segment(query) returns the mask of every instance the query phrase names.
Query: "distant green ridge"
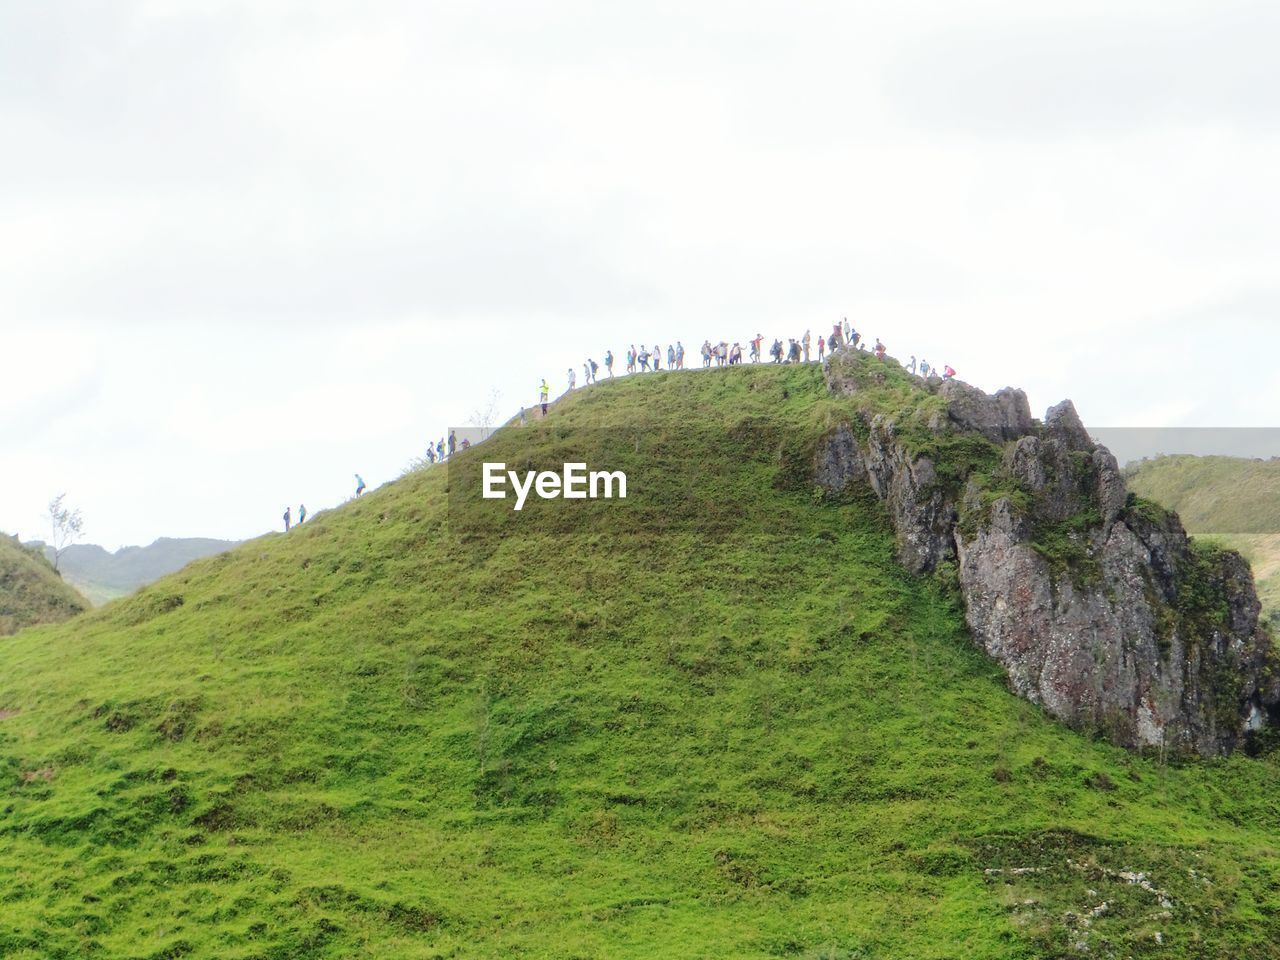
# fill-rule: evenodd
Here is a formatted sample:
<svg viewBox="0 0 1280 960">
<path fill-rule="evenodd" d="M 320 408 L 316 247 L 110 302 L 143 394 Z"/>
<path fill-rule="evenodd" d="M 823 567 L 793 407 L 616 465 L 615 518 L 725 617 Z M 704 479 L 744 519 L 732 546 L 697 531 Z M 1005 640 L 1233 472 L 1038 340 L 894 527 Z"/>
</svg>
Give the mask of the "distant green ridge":
<svg viewBox="0 0 1280 960">
<path fill-rule="evenodd" d="M 827 394 L 819 367 L 743 367 L 723 371 L 651 374 L 605 382 L 565 397 L 544 421 L 506 428 L 450 465 L 422 469 L 289 532 L 253 540 L 63 626 L 27 630 L 5 642 L 1 681 L 0 954 L 7 957 L 428 958 L 811 958 L 1273 957 L 1280 928 L 1280 774 L 1270 757 L 1169 766 L 1072 733 L 1007 691 L 1001 673 L 971 644 L 955 601 L 937 579 L 913 579 L 896 564 L 891 524 L 870 494 L 832 500 L 813 488 L 808 457 L 856 402 Z M 630 499 L 539 503 L 524 528 L 514 513 L 484 513 L 463 482 L 481 459 L 541 467 L 573 459 L 604 467 L 627 451 Z M 889 408 L 918 401 L 904 377 L 856 400 Z"/>
<path fill-rule="evenodd" d="M 1136 462 L 1126 472 L 1130 489 L 1179 513 L 1188 532 L 1213 539 L 1241 552 L 1252 565 L 1263 604 L 1273 620 L 1280 620 L 1280 459 L 1259 460 L 1218 456 L 1204 457 L 1177 455 Z"/>
</svg>

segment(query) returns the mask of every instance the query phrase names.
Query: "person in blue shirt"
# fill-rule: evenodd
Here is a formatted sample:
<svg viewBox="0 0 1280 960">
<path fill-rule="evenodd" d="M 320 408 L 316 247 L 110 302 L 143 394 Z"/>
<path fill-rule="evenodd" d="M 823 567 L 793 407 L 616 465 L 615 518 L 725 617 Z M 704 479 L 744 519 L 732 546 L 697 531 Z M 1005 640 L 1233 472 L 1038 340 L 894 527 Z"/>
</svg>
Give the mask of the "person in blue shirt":
<svg viewBox="0 0 1280 960">
<path fill-rule="evenodd" d="M 291 524 L 291 511 L 289 507 L 287 507 L 283 515 L 283 517 L 285 532 L 289 531 Z"/>
<path fill-rule="evenodd" d="M 355 478 L 357 481 L 356 495 L 357 497 L 361 496 L 366 488 L 365 482 L 359 474 L 355 474 Z"/>
<path fill-rule="evenodd" d="M 298 521 L 299 525 L 304 524 L 307 514 L 307 510 L 305 504 L 301 504 L 299 510 Z"/>
</svg>

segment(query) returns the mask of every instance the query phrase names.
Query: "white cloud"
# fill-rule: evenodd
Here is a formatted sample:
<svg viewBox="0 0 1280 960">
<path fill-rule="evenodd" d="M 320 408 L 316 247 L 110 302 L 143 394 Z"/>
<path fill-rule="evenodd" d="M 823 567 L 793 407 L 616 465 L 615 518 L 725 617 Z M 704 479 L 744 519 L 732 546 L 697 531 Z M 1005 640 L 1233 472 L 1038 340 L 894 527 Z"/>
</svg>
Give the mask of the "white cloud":
<svg viewBox="0 0 1280 960">
<path fill-rule="evenodd" d="M 317 508 L 345 497 L 352 472 L 383 481 L 498 387 L 510 409 L 532 400 L 537 379 L 631 342 L 824 330 L 843 314 L 898 354 L 928 357 L 987 387 L 1024 384 L 1039 409 L 1069 394 L 1092 423 L 1268 423 L 1277 399 L 1266 367 L 1277 346 L 1280 126 L 1274 98 L 1278 17 L 1262 3 L 1082 3 L 728 4 L 215 2 L 12 5 L 0 13 L 0 115 L 8 146 L 0 161 L 0 440 L 12 465 L 0 490 L 0 528 L 32 530 L 49 495 L 64 489 L 84 506 L 91 536 L 110 545 L 168 534 L 249 535 L 273 524 L 286 502 Z M 41 346 L 51 337 L 67 347 L 55 376 Z"/>
</svg>

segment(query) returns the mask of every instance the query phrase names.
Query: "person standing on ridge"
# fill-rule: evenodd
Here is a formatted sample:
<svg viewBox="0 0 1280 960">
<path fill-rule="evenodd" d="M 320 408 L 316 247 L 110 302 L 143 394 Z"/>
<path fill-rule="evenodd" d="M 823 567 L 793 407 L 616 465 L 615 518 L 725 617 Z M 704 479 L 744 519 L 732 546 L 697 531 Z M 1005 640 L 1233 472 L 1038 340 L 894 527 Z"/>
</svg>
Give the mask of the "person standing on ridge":
<svg viewBox="0 0 1280 960">
<path fill-rule="evenodd" d="M 943 380 L 951 380 L 955 378 L 957 372 L 949 365 L 944 365 Z"/>
<path fill-rule="evenodd" d="M 667 358 L 668 370 L 672 370 L 675 369 L 675 353 L 674 346 L 669 344 L 666 353 Z"/>
<path fill-rule="evenodd" d="M 445 458 L 444 440 L 442 439 L 437 442 L 436 446 L 437 462 L 443 462 Z"/>
<path fill-rule="evenodd" d="M 843 328 L 844 342 L 849 343 L 853 342 L 852 337 L 854 331 L 846 317 L 843 317 Z"/>
<path fill-rule="evenodd" d="M 290 530 L 291 522 L 291 509 L 287 506 L 283 516 L 284 527 L 286 533 Z"/>
<path fill-rule="evenodd" d="M 524 427 L 527 421 L 525 409 L 521 406 L 518 413 L 519 421 L 519 426 Z"/>
<path fill-rule="evenodd" d="M 568 370 L 568 388 L 571 392 L 576 387 L 576 374 L 574 369 L 571 366 Z"/>
<path fill-rule="evenodd" d="M 633 344 L 627 354 L 627 363 L 626 372 L 630 374 L 635 374 L 638 360 L 638 353 L 634 344 Z"/>
<path fill-rule="evenodd" d="M 614 358 L 611 350 L 606 349 L 604 356 L 604 361 L 608 376 L 612 379 L 614 375 L 613 370 L 613 362 Z"/>
<path fill-rule="evenodd" d="M 914 375 L 917 371 L 917 363 L 915 355 L 911 355 L 909 363 L 907 365 L 907 370 Z"/>
<path fill-rule="evenodd" d="M 590 370 L 590 381 L 593 383 L 598 383 L 598 373 L 599 365 L 595 362 L 593 358 L 589 358 L 588 363 Z"/>
<path fill-rule="evenodd" d="M 366 488 L 365 482 L 359 474 L 355 474 L 355 478 L 357 482 L 356 493 L 357 498 L 361 496 Z"/>
<path fill-rule="evenodd" d="M 761 362 L 762 356 L 761 352 L 763 339 L 763 335 L 757 332 L 757 336 L 751 341 L 751 357 L 753 362 L 757 363 Z"/>
<path fill-rule="evenodd" d="M 301 525 L 304 523 L 307 515 L 305 504 L 300 505 L 298 520 L 298 524 Z"/>
<path fill-rule="evenodd" d="M 804 362 L 806 363 L 810 362 L 811 335 L 810 330 L 807 329 L 802 339 L 803 355 Z"/>
<path fill-rule="evenodd" d="M 931 369 L 927 360 L 922 359 L 920 362 L 920 372 L 922 377 L 927 380 L 930 376 Z"/>
<path fill-rule="evenodd" d="M 684 366 L 685 349 L 683 346 L 681 341 L 677 341 L 675 352 L 675 357 L 676 369 L 683 370 Z"/>
<path fill-rule="evenodd" d="M 818 362 L 822 363 L 824 358 L 825 346 L 825 339 L 821 334 L 818 339 Z"/>
<path fill-rule="evenodd" d="M 661 358 L 661 349 L 659 345 L 655 344 L 652 355 L 653 367 L 654 371 L 660 370 Z"/>
<path fill-rule="evenodd" d="M 450 457 L 455 453 L 457 445 L 457 440 L 455 431 L 451 428 L 448 435 L 448 450 Z"/>
</svg>

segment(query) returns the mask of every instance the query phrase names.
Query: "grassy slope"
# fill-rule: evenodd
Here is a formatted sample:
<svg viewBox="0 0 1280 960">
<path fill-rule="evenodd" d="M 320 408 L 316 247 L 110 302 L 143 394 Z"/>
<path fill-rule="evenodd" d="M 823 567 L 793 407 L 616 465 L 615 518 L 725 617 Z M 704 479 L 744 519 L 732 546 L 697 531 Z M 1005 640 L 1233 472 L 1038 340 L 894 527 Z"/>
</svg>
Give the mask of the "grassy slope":
<svg viewBox="0 0 1280 960">
<path fill-rule="evenodd" d="M 8 536 L 0 534 L 0 636 L 7 635 L 29 625 L 61 622 L 85 610 L 89 604 L 74 589 L 64 582 L 39 553 L 25 549 Z"/>
<path fill-rule="evenodd" d="M 1262 601 L 1273 617 L 1280 617 L 1280 460 L 1258 460 L 1223 457 L 1166 456 L 1137 464 L 1128 471 L 1130 487 L 1141 495 L 1165 505 L 1179 513 L 1190 533 L 1211 537 L 1244 554 L 1253 567 Z"/>
<path fill-rule="evenodd" d="M 1269 957 L 1280 926 L 1280 778 L 1270 759 L 1168 767 L 1071 734 L 1005 691 L 998 671 L 970 645 L 954 603 L 935 583 L 912 580 L 893 563 L 891 529 L 874 503 L 821 501 L 801 485 L 778 485 L 777 447 L 744 438 L 744 423 L 780 426 L 779 446 L 799 450 L 842 413 L 822 392 L 817 369 L 749 369 L 649 376 L 592 387 L 558 404 L 550 420 L 503 432 L 467 457 L 547 459 L 604 442 L 599 426 L 639 425 L 661 470 L 633 469 L 634 502 L 585 504 L 577 534 L 487 536 L 446 525 L 445 468 L 418 472 L 287 535 L 270 535 L 181 572 L 65 627 L 29 630 L 6 642 L 0 685 L 0 754 L 6 797 L 0 823 L 0 955 L 175 957 L 1045 957 L 1086 938 L 1096 954 Z M 636 520 L 665 498 L 668 512 L 698 517 L 658 535 Z M 1143 870 L 1173 904 L 1120 875 Z"/>
</svg>

